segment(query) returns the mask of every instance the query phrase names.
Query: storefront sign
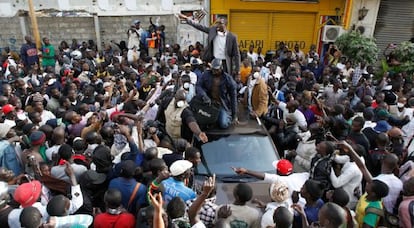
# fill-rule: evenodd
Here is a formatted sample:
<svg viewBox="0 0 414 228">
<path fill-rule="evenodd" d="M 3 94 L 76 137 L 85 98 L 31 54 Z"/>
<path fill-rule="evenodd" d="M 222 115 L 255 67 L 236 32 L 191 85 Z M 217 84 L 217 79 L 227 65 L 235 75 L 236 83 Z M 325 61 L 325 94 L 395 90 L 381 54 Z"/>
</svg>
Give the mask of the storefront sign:
<svg viewBox="0 0 414 228">
<path fill-rule="evenodd" d="M 279 44 L 282 42 L 290 49 L 293 49 L 296 44 L 298 44 L 300 49 L 304 49 L 306 47 L 306 43 L 305 41 L 275 41 L 275 43 L 274 48 L 277 49 L 279 48 Z"/>
<path fill-rule="evenodd" d="M 239 43 L 239 48 L 242 49 L 247 49 L 252 45 L 255 49 L 259 47 L 263 48 L 264 44 L 264 40 L 240 40 Z"/>
</svg>

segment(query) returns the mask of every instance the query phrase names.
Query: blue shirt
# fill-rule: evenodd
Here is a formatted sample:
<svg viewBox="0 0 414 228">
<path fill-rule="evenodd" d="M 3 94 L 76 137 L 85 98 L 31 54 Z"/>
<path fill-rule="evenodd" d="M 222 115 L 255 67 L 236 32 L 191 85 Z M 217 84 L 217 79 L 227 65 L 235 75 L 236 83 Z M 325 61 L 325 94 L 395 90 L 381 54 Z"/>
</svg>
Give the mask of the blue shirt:
<svg viewBox="0 0 414 228">
<path fill-rule="evenodd" d="M 174 197 L 180 197 L 185 202 L 192 199 L 196 198 L 196 193 L 191 189 L 185 186 L 183 182 L 175 180 L 173 177 L 171 177 L 161 182 L 164 188 L 163 196 L 164 200 L 164 201 L 167 205 Z"/>
<path fill-rule="evenodd" d="M 0 167 L 3 167 L 13 171 L 13 172 L 16 176 L 20 174 L 22 170 L 18 159 L 16 154 L 17 154 L 13 145 L 11 144 L 6 140 L 1 140 L 0 143 Z"/>
<path fill-rule="evenodd" d="M 120 191 L 122 195 L 122 205 L 130 212 L 134 214 L 137 212 L 137 203 L 141 206 L 147 204 L 146 199 L 147 187 L 143 184 L 141 184 L 135 196 L 135 198 L 132 202 L 129 209 L 128 208 L 128 203 L 136 185 L 138 182 L 134 179 L 132 178 L 128 179 L 123 177 L 119 177 L 110 181 L 108 189 L 116 189 Z"/>
</svg>

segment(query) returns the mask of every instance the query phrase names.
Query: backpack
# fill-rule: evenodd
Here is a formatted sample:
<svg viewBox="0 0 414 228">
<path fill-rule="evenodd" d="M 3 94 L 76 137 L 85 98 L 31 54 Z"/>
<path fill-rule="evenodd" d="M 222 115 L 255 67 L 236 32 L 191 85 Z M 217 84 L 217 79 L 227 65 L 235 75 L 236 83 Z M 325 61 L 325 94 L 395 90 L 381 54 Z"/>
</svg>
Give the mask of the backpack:
<svg viewBox="0 0 414 228">
<path fill-rule="evenodd" d="M 216 123 L 219 115 L 220 109 L 219 105 L 211 104 L 210 106 L 205 104 L 199 96 L 195 96 L 191 101 L 190 104 L 190 108 L 192 111 L 197 122 L 200 126 L 206 126 L 211 125 Z"/>
<path fill-rule="evenodd" d="M 366 213 L 372 213 L 378 215 L 380 218 L 378 223 L 378 227 L 397 228 L 399 227 L 399 217 L 396 215 L 390 213 L 386 210 L 384 206 L 383 205 L 383 209 L 373 208 L 375 207 L 369 207 L 365 209 Z"/>
</svg>

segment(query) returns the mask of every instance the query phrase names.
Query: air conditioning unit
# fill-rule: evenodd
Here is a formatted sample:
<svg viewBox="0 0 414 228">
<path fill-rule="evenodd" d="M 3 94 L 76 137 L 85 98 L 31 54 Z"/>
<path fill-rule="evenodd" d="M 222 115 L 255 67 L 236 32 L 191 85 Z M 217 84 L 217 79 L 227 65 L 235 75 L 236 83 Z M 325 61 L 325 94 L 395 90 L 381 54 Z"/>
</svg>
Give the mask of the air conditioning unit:
<svg viewBox="0 0 414 228">
<path fill-rule="evenodd" d="M 322 36 L 322 41 L 325 42 L 335 42 L 338 37 L 345 32 L 342 26 L 332 25 L 325 25 L 324 28 Z"/>
</svg>

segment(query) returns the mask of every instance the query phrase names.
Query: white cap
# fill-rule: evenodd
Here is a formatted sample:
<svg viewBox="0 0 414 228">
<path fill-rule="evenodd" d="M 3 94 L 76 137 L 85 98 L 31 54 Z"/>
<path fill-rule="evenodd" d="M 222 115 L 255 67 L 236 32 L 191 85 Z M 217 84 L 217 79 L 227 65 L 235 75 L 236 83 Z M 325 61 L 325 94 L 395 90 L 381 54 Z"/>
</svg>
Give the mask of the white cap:
<svg viewBox="0 0 414 228">
<path fill-rule="evenodd" d="M 187 160 L 177 160 L 179 161 L 175 161 L 170 167 L 170 172 L 172 176 L 178 176 L 184 173 L 189 169 L 192 168 L 193 164 Z"/>
</svg>

